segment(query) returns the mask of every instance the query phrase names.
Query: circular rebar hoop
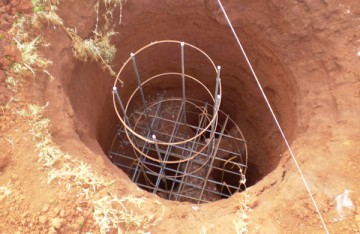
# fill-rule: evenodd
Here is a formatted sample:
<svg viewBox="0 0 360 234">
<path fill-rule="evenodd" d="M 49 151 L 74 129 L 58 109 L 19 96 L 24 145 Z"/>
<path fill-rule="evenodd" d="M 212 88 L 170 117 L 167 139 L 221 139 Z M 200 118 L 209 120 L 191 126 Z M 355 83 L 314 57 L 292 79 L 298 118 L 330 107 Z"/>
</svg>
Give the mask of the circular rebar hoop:
<svg viewBox="0 0 360 234">
<path fill-rule="evenodd" d="M 131 155 L 117 155 L 131 161 L 131 166 L 122 165 L 130 171 L 133 170 L 132 180 L 144 188 L 151 188 L 154 194 L 165 189 L 159 188 L 161 182 L 166 185 L 170 180 L 172 188 L 168 196 L 179 196 L 183 193 L 193 190 L 201 191 L 199 198 L 194 198 L 200 201 L 208 183 L 220 185 L 220 193 L 224 194 L 226 188 L 230 193 L 241 190 L 242 181 L 247 169 L 248 153 L 245 139 L 241 131 L 233 119 L 220 110 L 222 95 L 222 89 L 220 75 L 220 67 L 216 67 L 213 61 L 204 51 L 193 45 L 183 42 L 172 40 L 166 40 L 150 43 L 129 56 L 117 74 L 113 87 L 113 102 L 115 111 L 122 126 L 119 130 L 126 145 L 130 146 L 133 151 Z M 181 52 L 181 72 L 166 72 L 157 74 L 142 80 L 138 71 L 135 57 L 140 56 L 142 52 L 153 46 L 162 44 L 178 44 Z M 185 46 L 197 51 L 208 61 L 214 69 L 216 75 L 215 84 L 215 90 L 211 91 L 200 79 L 185 73 L 184 52 Z M 160 78 L 170 82 L 174 80 L 168 78 L 181 79 L 182 87 L 182 95 L 173 97 L 146 100 L 143 90 L 143 86 L 159 83 Z M 134 68 L 137 87 L 130 91 L 124 104 L 117 88 L 123 83 L 120 78 L 131 61 Z M 199 87 L 199 91 L 206 96 L 205 101 L 186 97 L 185 83 L 189 81 Z M 235 174 L 239 179 L 239 184 L 235 186 L 234 184 L 228 185 L 224 179 L 226 173 Z M 209 177 L 212 170 L 220 172 L 220 182 L 209 181 Z M 135 102 L 135 97 L 139 93 L 144 107 L 132 109 Z M 224 142 L 229 142 L 232 148 L 219 147 L 222 138 L 226 138 Z M 196 182 L 196 188 L 191 186 L 192 182 L 186 182 L 192 179 L 202 178 L 201 182 Z M 176 110 L 178 114 L 175 121 L 174 116 L 169 118 L 169 113 Z M 196 126 L 187 122 L 189 118 L 193 121 L 194 117 L 198 122 Z M 229 122 L 236 135 L 234 135 L 226 128 Z M 179 183 L 178 192 L 174 192 L 174 183 Z M 138 183 L 139 176 L 143 176 L 144 184 Z M 110 149 L 115 147 L 115 138 Z M 218 122 L 221 118 L 226 120 L 222 123 Z M 115 154 L 121 152 L 117 147 Z M 163 118 L 162 113 L 166 113 L 168 115 Z M 156 182 L 150 179 L 156 177 Z M 238 168 L 238 172 L 234 172 Z"/>
<path fill-rule="evenodd" d="M 145 137 L 138 133 L 132 129 L 124 122 L 120 119 L 120 120 L 126 129 L 126 131 L 128 131 L 132 134 L 133 134 L 140 139 L 148 143 L 153 144 L 158 143 L 156 144 L 165 145 L 177 145 L 186 143 L 191 141 L 199 137 L 207 131 L 216 120 L 217 118 L 217 111 L 209 123 L 201 132 L 190 138 L 186 140 L 182 141 L 169 143 L 167 142 L 160 142 L 156 141 L 156 142 L 151 139 Z M 171 72 L 167 72 L 169 73 L 164 73 L 153 76 L 149 78 L 145 81 L 140 84 L 143 85 L 157 78 L 168 75 L 180 75 L 181 77 L 181 73 Z M 195 81 L 203 87 L 205 91 L 209 94 L 212 100 L 215 104 L 215 99 L 214 97 L 206 86 L 201 82 L 195 78 L 189 75 L 184 74 L 186 75 L 184 76 L 191 79 Z M 130 97 L 126 104 L 125 109 L 125 115 L 133 98 L 136 93 L 139 89 L 139 87 L 137 87 L 133 92 Z M 221 90 L 220 92 L 220 97 L 221 95 Z"/>
<path fill-rule="evenodd" d="M 116 104 L 116 97 L 114 92 L 113 95 L 113 101 L 115 110 L 118 117 L 124 128 L 129 141 L 135 150 L 143 156 L 156 162 L 161 163 L 168 163 L 173 164 L 185 162 L 193 159 L 203 151 L 209 144 L 202 148 L 200 152 L 196 152 L 185 159 L 170 161 L 157 159 L 148 155 L 138 148 L 131 138 L 129 133 L 136 138 L 147 143 L 168 146 L 184 144 L 191 142 L 199 138 L 211 128 L 215 130 L 217 126 L 218 110 L 221 102 L 222 92 L 220 78 L 220 67 L 216 67 L 214 63 L 206 53 L 197 47 L 190 44 L 178 41 L 167 40 L 165 41 L 160 41 L 152 43 L 143 47 L 131 55 L 123 65 L 116 78 L 114 85 L 114 91 L 120 81 L 120 76 L 125 67 L 126 67 L 132 59 L 135 67 L 136 65 L 135 58 L 134 56 L 139 54 L 146 49 L 152 46 L 164 43 L 180 44 L 183 52 L 184 44 L 194 49 L 204 55 L 206 59 L 208 59 L 210 63 L 214 68 L 217 78 L 216 82 L 215 95 L 212 94 L 205 84 L 204 84 L 196 78 L 185 73 L 171 72 L 158 74 L 149 78 L 142 82 L 138 81 L 138 87 L 133 91 L 128 100 L 123 111 L 124 117 L 120 114 Z M 209 122 L 206 127 L 196 134 L 188 139 L 179 141 L 171 142 L 158 141 L 143 135 L 135 131 L 135 129 L 131 128 L 125 120 L 129 106 L 134 97 L 137 92 L 142 92 L 142 86 L 158 78 L 166 77 L 167 76 L 178 76 L 182 78 L 184 83 L 185 78 L 193 81 L 200 85 L 203 90 L 209 95 L 211 100 L 214 102 L 214 112 Z M 186 100 L 184 94 L 181 100 L 185 103 L 195 104 Z M 212 131 L 210 138 L 214 138 L 214 132 Z M 138 77 L 138 71 L 136 70 L 136 74 Z M 145 109 L 146 114 L 147 116 L 147 109 Z M 186 113 L 184 113 L 185 117 Z"/>
<path fill-rule="evenodd" d="M 211 58 L 203 51 L 197 47 L 190 44 L 178 41 L 170 40 L 165 40 L 163 41 L 159 41 L 151 43 L 143 47 L 134 53 L 131 53 L 131 55 L 126 61 L 123 65 L 118 74 L 114 83 L 113 87 L 117 87 L 118 83 L 122 81 L 119 78 L 121 74 L 130 61 L 132 57 L 137 55 L 146 49 L 150 47 L 158 44 L 167 43 L 175 43 L 180 45 L 183 44 L 188 46 L 200 52 L 207 58 L 214 68 L 215 72 L 219 74 L 219 67 L 217 68 Z M 120 115 L 116 105 L 116 98 L 113 93 L 113 101 L 115 110 L 118 117 L 123 126 L 134 135 L 140 139 L 148 143 L 153 144 L 157 143 L 163 145 L 171 145 L 182 144 L 187 142 L 193 140 L 199 136 L 195 136 L 187 141 L 170 143 L 162 142 L 156 142 L 150 139 L 139 134 L 129 127 L 124 119 Z M 183 75 L 180 73 L 171 72 L 159 74 L 149 78 L 140 84 L 141 86 L 152 80 L 161 76 L 170 75 Z M 206 92 L 210 94 L 211 97 L 214 102 L 215 107 L 215 98 L 204 84 L 194 77 L 189 75 L 185 74 L 185 77 L 191 79 L 195 81 L 203 87 Z M 203 133 L 210 127 L 214 120 L 217 116 L 217 112 L 213 117 L 211 122 L 202 133 Z M 219 88 L 218 94 L 222 97 L 221 81 L 219 84 Z M 131 100 L 135 94 L 139 89 L 139 87 L 134 90 L 129 100 Z M 129 101 L 128 101 L 126 106 L 124 115 L 125 115 L 128 107 Z M 221 98 L 219 104 L 220 105 Z M 197 134 L 200 135 L 202 134 Z"/>
</svg>

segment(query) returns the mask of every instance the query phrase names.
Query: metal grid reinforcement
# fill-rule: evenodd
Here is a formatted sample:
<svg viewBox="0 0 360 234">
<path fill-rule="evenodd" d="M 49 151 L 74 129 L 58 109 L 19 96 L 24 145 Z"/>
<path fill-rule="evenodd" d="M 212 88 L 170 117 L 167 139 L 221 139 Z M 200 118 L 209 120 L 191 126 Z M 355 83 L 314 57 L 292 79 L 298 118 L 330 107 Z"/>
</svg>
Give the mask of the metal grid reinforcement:
<svg viewBox="0 0 360 234">
<path fill-rule="evenodd" d="M 133 53 L 120 70 L 113 88 L 114 107 L 120 121 L 117 133 L 114 139 L 108 156 L 111 161 L 128 174 L 132 181 L 141 188 L 167 199 L 181 201 L 188 201 L 194 203 L 201 203 L 213 201 L 229 197 L 234 193 L 245 188 L 245 175 L 247 167 L 247 149 L 246 142 L 238 126 L 227 114 L 220 110 L 222 94 L 221 88 L 220 67 L 216 67 L 208 55 L 193 45 L 177 41 L 159 41 L 148 45 Z M 154 45 L 163 44 L 179 44 L 179 61 L 182 72 L 171 72 L 163 73 L 141 80 L 135 57 L 140 56 L 142 51 Z M 185 73 L 184 52 L 185 45 L 201 54 L 214 66 L 215 76 L 215 89 L 212 93 L 200 80 Z M 144 93 L 143 86 L 160 79 L 168 78 L 181 80 L 181 96 L 172 96 L 161 91 L 150 97 Z M 137 86 L 133 91 L 126 103 L 122 101 L 120 83 L 121 73 L 131 61 Z M 188 98 L 186 94 L 185 84 L 190 81 L 198 84 L 204 90 L 198 90 L 210 96 L 207 101 Z M 128 108 L 134 105 L 135 94 L 140 96 L 141 107 L 137 108 Z"/>
</svg>

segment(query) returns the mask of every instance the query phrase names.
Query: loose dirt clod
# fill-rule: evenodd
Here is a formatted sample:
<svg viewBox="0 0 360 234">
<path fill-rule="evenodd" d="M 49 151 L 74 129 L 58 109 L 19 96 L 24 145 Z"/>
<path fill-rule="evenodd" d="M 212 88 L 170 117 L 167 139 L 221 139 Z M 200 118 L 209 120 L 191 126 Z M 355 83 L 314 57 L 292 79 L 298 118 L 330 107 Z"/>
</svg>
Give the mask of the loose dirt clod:
<svg viewBox="0 0 360 234">
<path fill-rule="evenodd" d="M 64 220 L 60 218 L 55 218 L 51 220 L 51 223 L 54 228 L 58 230 L 59 229 L 60 229 L 62 225 Z"/>
<path fill-rule="evenodd" d="M 2 169 L 9 163 L 10 159 L 9 155 L 4 154 L 0 152 L 0 170 Z"/>
<path fill-rule="evenodd" d="M 41 215 L 40 217 L 39 215 L 39 221 L 41 224 L 45 224 L 47 221 L 47 217 L 45 215 Z"/>
</svg>

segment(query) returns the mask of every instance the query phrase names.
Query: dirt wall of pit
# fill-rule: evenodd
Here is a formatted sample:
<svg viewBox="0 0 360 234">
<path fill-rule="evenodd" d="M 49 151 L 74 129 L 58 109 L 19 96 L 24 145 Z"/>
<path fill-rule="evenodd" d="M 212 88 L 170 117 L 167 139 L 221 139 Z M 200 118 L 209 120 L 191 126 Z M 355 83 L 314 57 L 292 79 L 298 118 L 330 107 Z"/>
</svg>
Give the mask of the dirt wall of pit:
<svg viewBox="0 0 360 234">
<path fill-rule="evenodd" d="M 313 183 L 315 193 L 324 200 L 338 192 L 340 186 L 327 177 L 317 184 L 318 175 L 326 175 L 333 164 L 337 163 L 338 154 L 349 155 L 352 151 L 342 145 L 345 140 L 359 138 L 359 121 L 353 117 L 359 114 L 359 73 L 358 58 L 354 49 L 359 47 L 358 34 L 353 32 L 359 22 L 351 19 L 354 14 L 359 14 L 355 3 L 348 1 L 347 5 L 352 5 L 350 14 L 336 2 L 318 1 L 291 2 L 261 1 L 254 2 L 236 1 L 223 1 L 230 17 L 278 117 L 307 176 Z M 258 220 L 267 212 L 275 214 L 283 209 L 289 209 L 289 223 L 295 222 L 300 217 L 291 212 L 307 200 L 306 194 L 294 168 L 285 152 L 278 133 L 265 104 L 228 28 L 216 1 L 146 1 L 128 1 L 124 6 L 122 24 L 114 29 L 120 33 L 114 39 L 118 52 L 114 63 L 116 71 L 133 51 L 153 41 L 164 39 L 175 39 L 194 44 L 206 51 L 222 69 L 223 91 L 229 95 L 224 97 L 223 108 L 233 115 L 248 140 L 250 162 L 255 163 L 263 174 L 271 173 L 249 191 L 259 200 L 254 207 L 253 219 Z M 48 115 L 52 121 L 52 129 L 56 140 L 65 151 L 77 153 L 99 170 L 123 181 L 125 189 L 135 192 L 135 188 L 126 177 L 107 161 L 104 153 L 113 137 L 117 120 L 113 111 L 111 96 L 112 78 L 95 63 L 83 63 L 73 59 L 70 41 L 61 30 L 48 28 L 47 39 L 51 44 L 49 56 L 55 63 L 51 70 L 57 81 L 44 84 L 44 100 L 49 101 Z M 67 25 L 77 28 L 80 35 L 85 38 L 89 37 L 95 24 L 95 15 L 92 3 L 73 2 L 61 4 L 59 14 Z M 216 223 L 218 216 L 230 217 L 235 208 L 235 198 L 214 203 L 219 211 L 211 214 L 207 221 Z M 210 204 L 203 206 L 204 211 L 184 218 L 187 223 L 181 231 L 198 229 L 195 220 L 215 208 Z M 186 205 L 168 203 L 169 207 L 176 210 L 175 215 L 163 221 L 163 229 L 178 222 L 178 215 L 185 214 Z M 299 203 L 280 209 L 278 204 L 290 201 L 299 194 Z M 284 226 L 271 224 L 272 217 L 263 223 L 276 230 Z M 134 85 L 134 81 L 124 79 L 125 85 Z M 317 220 L 316 215 L 311 213 L 309 220 Z M 162 63 L 162 53 L 156 62 Z M 69 9 L 80 14 L 69 14 Z M 314 169 L 314 164 L 324 166 Z M 334 177 L 342 175 L 335 172 Z M 231 223 L 230 219 L 225 218 L 226 222 Z"/>
<path fill-rule="evenodd" d="M 243 131 L 248 142 L 249 148 L 250 161 L 264 176 L 275 168 L 280 158 L 273 155 L 280 155 L 283 149 L 279 133 L 274 126 L 270 115 L 255 82 L 252 78 L 239 51 L 233 49 L 236 45 L 228 28 L 214 12 L 214 6 L 200 2 L 194 2 L 190 7 L 182 9 L 182 14 L 172 14 L 179 6 L 174 3 L 169 3 L 165 8 L 155 4 L 140 14 L 140 9 L 132 11 L 116 30 L 119 34 L 114 39 L 118 53 L 114 63 L 117 71 L 128 57 L 130 53 L 153 41 L 164 39 L 182 40 L 196 45 L 208 53 L 215 63 L 222 66 L 222 76 L 223 98 L 221 109 L 230 115 L 237 123 Z M 105 153 L 109 150 L 110 145 L 117 129 L 118 120 L 114 113 L 111 97 L 112 78 L 98 67 L 90 63 L 75 62 L 70 76 L 62 79 L 62 85 L 71 102 L 72 107 L 76 110 L 77 130 L 82 139 L 90 148 L 94 148 L 99 143 Z M 266 39 L 266 35 L 255 35 L 255 25 L 238 28 L 248 52 L 263 83 L 266 92 L 291 142 L 295 133 L 297 119 L 296 115 L 297 89 L 292 75 L 289 69 L 283 65 L 272 48 L 272 43 Z M 140 68 L 148 72 L 142 76 L 148 77 L 160 71 L 165 71 L 177 66 L 173 59 L 169 59 L 168 51 L 159 51 L 156 58 L 140 61 Z M 190 57 L 187 68 L 190 74 L 196 76 L 200 75 L 207 85 L 212 82 L 209 69 L 198 68 L 202 65 Z M 137 84 L 130 74 L 124 78 L 124 92 L 131 90 Z M 125 7 L 139 7 L 135 4 L 130 3 Z M 88 35 L 92 32 L 84 30 L 82 34 Z M 149 21 L 149 15 L 154 12 L 153 16 Z"/>
</svg>

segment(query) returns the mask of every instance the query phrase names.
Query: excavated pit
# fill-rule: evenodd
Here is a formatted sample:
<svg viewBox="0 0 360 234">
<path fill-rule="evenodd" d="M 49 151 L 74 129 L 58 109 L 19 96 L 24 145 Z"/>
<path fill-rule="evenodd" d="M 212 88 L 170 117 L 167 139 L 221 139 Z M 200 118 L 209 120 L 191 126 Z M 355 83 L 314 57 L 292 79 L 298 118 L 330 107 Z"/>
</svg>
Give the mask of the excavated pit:
<svg viewBox="0 0 360 234">
<path fill-rule="evenodd" d="M 132 16 L 132 20 L 135 24 L 125 20 L 122 25 L 115 29 L 119 33 L 113 40 L 117 49 L 117 56 L 114 62 L 115 68 L 119 69 L 128 57 L 130 53 L 151 42 L 164 39 L 172 39 L 184 41 L 196 45 L 208 54 L 216 64 L 222 67 L 222 80 L 223 98 L 220 109 L 229 115 L 241 129 L 247 142 L 249 159 L 246 177 L 248 187 L 255 185 L 260 180 L 277 168 L 278 164 L 285 149 L 284 144 L 258 88 L 245 63 L 242 55 L 236 46 L 233 36 L 229 30 L 228 26 L 209 16 L 207 11 L 188 11 L 174 15 L 157 8 L 157 12 L 146 13 Z M 87 63 L 77 62 L 71 77 L 65 80 L 64 87 L 78 118 L 78 133 L 82 141 L 90 148 L 97 152 L 96 144 L 100 146 L 104 155 L 108 155 L 119 121 L 114 110 L 111 90 L 115 80 L 94 63 Z M 272 44 L 261 34 L 252 34 L 254 25 L 245 25 L 237 29 L 250 59 L 253 64 L 265 92 L 277 116 L 290 143 L 294 138 L 296 117 L 296 94 L 297 88 L 292 76 L 285 64 L 278 58 L 272 48 Z M 159 50 L 156 57 L 148 58 L 144 56 L 138 61 L 141 75 L 145 77 L 149 77 L 164 69 L 162 64 L 166 64 L 165 69 L 178 69 L 179 63 L 169 63 L 172 52 Z M 200 68 L 202 78 L 207 85 L 212 85 L 213 77 L 205 75 L 208 69 L 202 62 L 195 57 L 189 56 L 187 63 L 193 67 L 187 70 L 194 75 L 198 75 Z M 177 94 L 181 91 L 171 83 L 162 82 L 161 84 L 147 88 L 146 92 L 154 94 L 166 89 L 169 95 Z M 129 95 L 126 90 L 132 90 L 136 86 L 136 82 L 131 75 L 123 77 L 125 97 Z M 196 88 L 189 87 L 188 92 L 200 99 L 202 94 L 197 92 Z M 231 184 L 235 180 L 229 176 L 226 180 Z"/>
</svg>

